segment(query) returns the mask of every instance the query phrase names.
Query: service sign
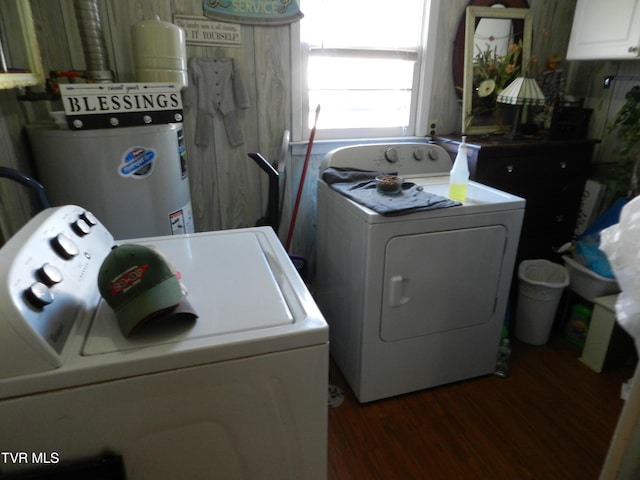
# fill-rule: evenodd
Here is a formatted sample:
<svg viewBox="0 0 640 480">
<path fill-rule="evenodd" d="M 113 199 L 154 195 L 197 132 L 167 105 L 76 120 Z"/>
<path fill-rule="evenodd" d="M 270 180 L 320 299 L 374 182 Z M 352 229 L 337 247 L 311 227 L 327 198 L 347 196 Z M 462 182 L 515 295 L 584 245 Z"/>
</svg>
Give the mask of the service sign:
<svg viewBox="0 0 640 480">
<path fill-rule="evenodd" d="M 203 9 L 205 16 L 215 20 L 245 24 L 266 24 L 279 25 L 292 23 L 301 19 L 303 15 L 299 8 L 296 0 L 203 0 Z"/>
<path fill-rule="evenodd" d="M 83 129 L 110 128 L 128 126 L 172 123 L 181 122 L 183 117 L 183 107 L 180 91 L 182 86 L 177 83 L 96 83 L 94 84 L 59 84 L 60 91 L 69 128 L 75 130 Z"/>
</svg>

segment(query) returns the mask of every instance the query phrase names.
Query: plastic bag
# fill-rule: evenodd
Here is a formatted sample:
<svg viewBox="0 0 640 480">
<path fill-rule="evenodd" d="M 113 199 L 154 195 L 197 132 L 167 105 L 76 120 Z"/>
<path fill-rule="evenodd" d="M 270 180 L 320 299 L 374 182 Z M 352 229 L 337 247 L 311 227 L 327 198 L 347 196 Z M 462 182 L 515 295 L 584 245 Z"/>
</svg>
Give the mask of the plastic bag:
<svg viewBox="0 0 640 480">
<path fill-rule="evenodd" d="M 619 296 L 616 305 L 616 317 L 621 326 L 635 339 L 638 350 L 640 352 L 640 247 L 640 197 L 636 197 L 624 206 L 621 211 L 619 223 L 603 230 L 600 235 L 601 239 L 600 248 L 606 255 L 622 291 Z"/>
<path fill-rule="evenodd" d="M 614 279 L 616 277 L 606 256 L 600 248 L 602 230 L 618 223 L 621 210 L 628 201 L 625 199 L 619 199 L 616 203 L 593 222 L 577 239 L 575 243 L 573 255 L 574 259 L 592 271 L 605 278 Z"/>
</svg>

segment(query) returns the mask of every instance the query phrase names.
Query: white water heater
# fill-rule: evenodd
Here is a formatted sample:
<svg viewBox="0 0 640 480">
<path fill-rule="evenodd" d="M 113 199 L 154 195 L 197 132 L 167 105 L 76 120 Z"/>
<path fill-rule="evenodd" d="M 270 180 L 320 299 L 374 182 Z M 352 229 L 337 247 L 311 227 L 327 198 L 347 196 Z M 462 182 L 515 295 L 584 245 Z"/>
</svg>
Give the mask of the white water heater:
<svg viewBox="0 0 640 480">
<path fill-rule="evenodd" d="M 182 123 L 174 123 L 109 129 L 81 130 L 57 129 L 51 125 L 29 125 L 27 129 L 35 160 L 39 181 L 44 185 L 47 196 L 54 206 L 75 204 L 92 211 L 116 239 L 122 239 L 190 233 L 195 231 L 191 204 L 184 133 Z"/>
</svg>

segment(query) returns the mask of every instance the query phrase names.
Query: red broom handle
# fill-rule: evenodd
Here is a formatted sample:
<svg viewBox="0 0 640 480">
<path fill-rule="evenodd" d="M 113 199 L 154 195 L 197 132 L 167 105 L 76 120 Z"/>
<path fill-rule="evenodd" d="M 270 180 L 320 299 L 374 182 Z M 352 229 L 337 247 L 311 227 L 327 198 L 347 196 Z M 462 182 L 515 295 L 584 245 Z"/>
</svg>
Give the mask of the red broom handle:
<svg viewBox="0 0 640 480">
<path fill-rule="evenodd" d="M 285 249 L 288 253 L 290 247 L 297 215 L 302 193 L 307 170 L 310 158 L 313 143 L 315 136 L 317 123 L 320 111 L 320 104 L 316 108 L 314 124 L 311 130 L 304 162 L 298 189 L 289 228 L 285 245 Z"/>
</svg>

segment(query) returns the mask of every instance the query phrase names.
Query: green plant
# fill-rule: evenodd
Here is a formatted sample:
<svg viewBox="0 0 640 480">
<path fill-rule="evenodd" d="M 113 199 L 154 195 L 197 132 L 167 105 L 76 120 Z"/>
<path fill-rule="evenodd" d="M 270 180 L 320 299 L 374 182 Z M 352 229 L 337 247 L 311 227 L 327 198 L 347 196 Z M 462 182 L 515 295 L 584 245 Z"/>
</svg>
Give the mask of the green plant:
<svg viewBox="0 0 640 480">
<path fill-rule="evenodd" d="M 638 149 L 640 142 L 640 86 L 634 86 L 625 94 L 626 102 L 620 109 L 616 115 L 612 124 L 609 125 L 606 131 L 607 136 L 617 131 L 621 141 L 620 154 L 620 160 L 617 166 L 614 180 L 623 188 L 627 188 L 627 197 L 635 197 L 638 193 L 638 168 L 639 160 Z"/>
</svg>

